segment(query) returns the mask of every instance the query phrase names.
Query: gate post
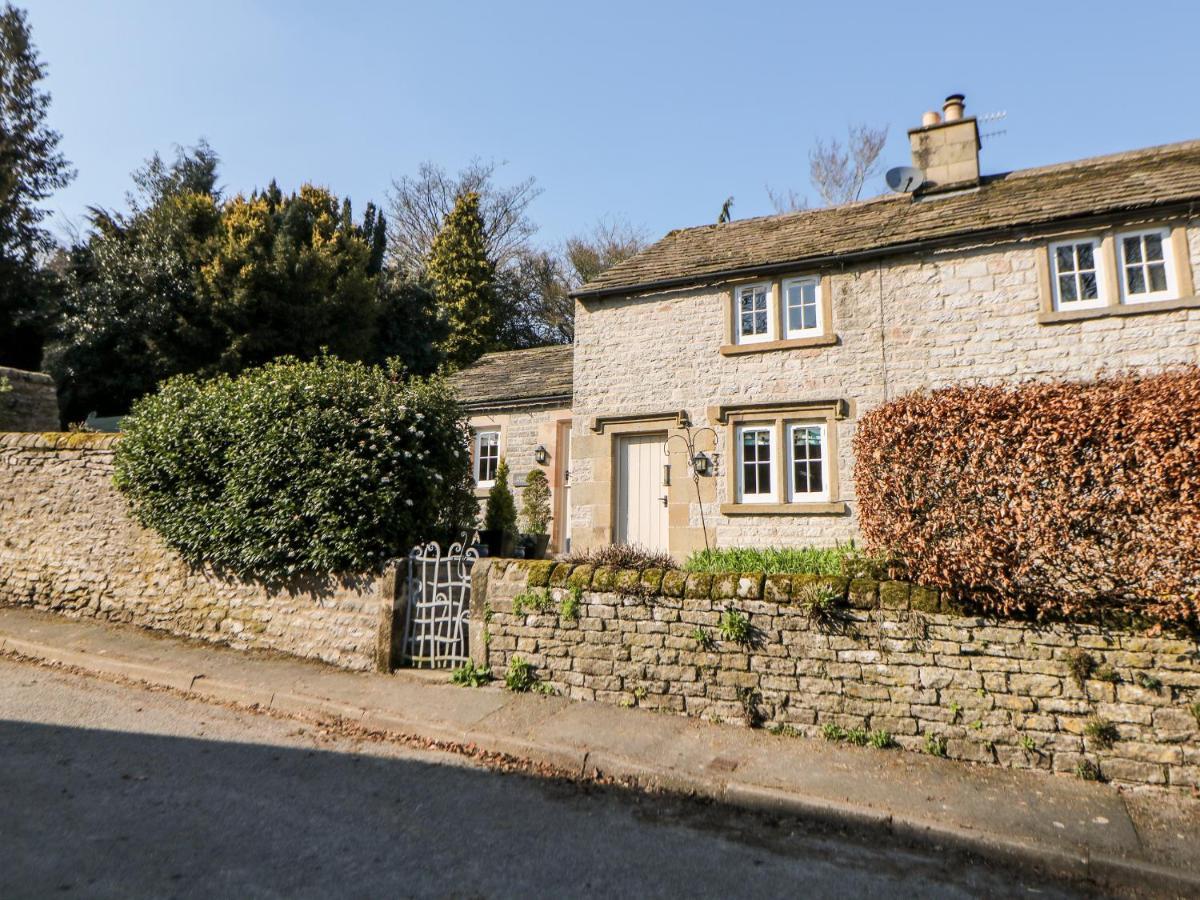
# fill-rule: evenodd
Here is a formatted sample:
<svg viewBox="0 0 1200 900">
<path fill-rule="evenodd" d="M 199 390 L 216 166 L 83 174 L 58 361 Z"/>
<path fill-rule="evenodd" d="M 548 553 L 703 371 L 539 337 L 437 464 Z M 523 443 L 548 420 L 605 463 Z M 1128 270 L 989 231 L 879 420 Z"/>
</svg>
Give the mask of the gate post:
<svg viewBox="0 0 1200 900">
<path fill-rule="evenodd" d="M 390 673 L 395 668 L 399 658 L 399 644 L 403 638 L 403 618 L 406 606 L 405 583 L 407 573 L 400 570 L 407 564 L 405 560 L 392 559 L 386 562 L 380 583 L 377 636 L 375 655 L 375 667 L 377 672 Z"/>
<path fill-rule="evenodd" d="M 486 614 L 488 577 L 492 563 L 490 557 L 476 560 L 471 573 L 470 613 L 468 619 L 468 646 L 471 660 L 478 667 L 487 667 L 489 655 L 486 636 L 488 618 Z"/>
</svg>

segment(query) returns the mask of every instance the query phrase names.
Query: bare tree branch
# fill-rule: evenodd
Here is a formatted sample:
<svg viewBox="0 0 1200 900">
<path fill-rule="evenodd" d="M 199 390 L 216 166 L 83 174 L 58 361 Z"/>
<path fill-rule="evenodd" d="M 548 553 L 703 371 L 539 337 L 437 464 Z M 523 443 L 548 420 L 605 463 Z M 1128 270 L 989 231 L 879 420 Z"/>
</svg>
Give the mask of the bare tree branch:
<svg viewBox="0 0 1200 900">
<path fill-rule="evenodd" d="M 876 128 L 861 124 L 849 127 L 847 144 L 845 148 L 837 139 L 828 140 L 818 139 L 809 156 L 811 181 L 826 205 L 836 205 L 860 199 L 865 182 L 879 172 L 878 159 L 886 142 L 888 127 Z"/>
<path fill-rule="evenodd" d="M 470 191 L 480 193 L 480 207 L 489 257 L 498 270 L 514 262 L 537 228 L 526 214 L 527 207 L 541 192 L 533 176 L 506 187 L 495 185 L 494 177 L 499 167 L 495 162 L 475 159 L 454 177 L 434 162 L 422 162 L 415 176 L 405 176 L 393 181 L 389 202 L 389 255 L 410 275 L 422 272 L 429 249 L 459 194 Z"/>
</svg>

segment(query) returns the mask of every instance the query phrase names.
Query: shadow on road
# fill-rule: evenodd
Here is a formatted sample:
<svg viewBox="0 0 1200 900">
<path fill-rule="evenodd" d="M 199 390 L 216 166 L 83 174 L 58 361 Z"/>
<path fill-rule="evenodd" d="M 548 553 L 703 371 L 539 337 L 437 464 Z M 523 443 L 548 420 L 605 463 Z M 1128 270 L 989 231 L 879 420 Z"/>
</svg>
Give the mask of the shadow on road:
<svg viewBox="0 0 1200 900">
<path fill-rule="evenodd" d="M 751 896 L 914 895 L 969 896 L 1015 889 L 1011 876 L 958 859 L 837 835 L 808 832 L 797 821 L 769 819 L 708 804 L 494 772 L 428 755 L 375 746 L 344 752 L 0 721 L 0 897 L 59 894 L 93 896 L 385 896 Z"/>
</svg>

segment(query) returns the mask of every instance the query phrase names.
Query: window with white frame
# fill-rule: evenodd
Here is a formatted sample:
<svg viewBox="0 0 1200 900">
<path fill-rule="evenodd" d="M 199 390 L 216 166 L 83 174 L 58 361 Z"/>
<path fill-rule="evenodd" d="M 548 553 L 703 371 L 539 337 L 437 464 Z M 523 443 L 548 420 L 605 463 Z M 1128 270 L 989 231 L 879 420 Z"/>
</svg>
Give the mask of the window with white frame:
<svg viewBox="0 0 1200 900">
<path fill-rule="evenodd" d="M 789 339 L 817 335 L 822 332 L 820 293 L 820 285 L 818 277 L 806 277 L 785 280 L 782 285 L 784 311 L 785 337 Z"/>
<path fill-rule="evenodd" d="M 772 291 L 770 283 L 762 283 L 738 288 L 735 294 L 735 304 L 737 343 L 743 344 L 767 341 L 771 339 L 771 295 Z"/>
<path fill-rule="evenodd" d="M 789 494 L 791 502 L 809 502 L 828 499 L 826 424 L 817 423 L 805 424 L 796 423 L 788 425 L 790 478 Z"/>
<path fill-rule="evenodd" d="M 738 429 L 738 440 L 739 502 L 749 503 L 773 501 L 775 496 L 773 487 L 774 429 L 770 426 L 743 426 Z"/>
<path fill-rule="evenodd" d="M 1080 309 L 1105 305 L 1106 301 L 1103 295 L 1099 261 L 1100 243 L 1098 239 L 1084 238 L 1050 245 L 1050 254 L 1055 307 L 1059 309 Z"/>
<path fill-rule="evenodd" d="M 499 461 L 499 430 L 485 430 L 476 432 L 474 441 L 475 479 L 478 486 L 488 486 L 494 483 Z"/>
<path fill-rule="evenodd" d="M 1176 293 L 1168 229 L 1156 229 L 1141 232 L 1117 234 L 1117 242 L 1119 258 L 1119 272 L 1122 295 L 1125 302 L 1135 303 L 1175 298 Z"/>
</svg>

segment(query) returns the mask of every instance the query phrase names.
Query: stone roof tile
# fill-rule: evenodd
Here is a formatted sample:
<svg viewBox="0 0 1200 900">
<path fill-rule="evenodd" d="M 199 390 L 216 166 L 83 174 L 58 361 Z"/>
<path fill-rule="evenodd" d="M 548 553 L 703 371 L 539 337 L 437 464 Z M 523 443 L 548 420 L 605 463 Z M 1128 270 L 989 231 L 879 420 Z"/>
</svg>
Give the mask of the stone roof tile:
<svg viewBox="0 0 1200 900">
<path fill-rule="evenodd" d="M 1146 209 L 1200 199 L 1200 141 L 1192 141 L 1046 167 L 984 177 L 977 188 L 922 195 L 894 194 L 846 205 L 677 230 L 633 257 L 605 271 L 575 294 L 580 297 L 627 293 L 654 286 L 682 285 L 764 269 L 866 253 L 899 253 L 919 243 L 965 239 L 999 229 L 1043 226 L 1090 216 Z"/>
</svg>

